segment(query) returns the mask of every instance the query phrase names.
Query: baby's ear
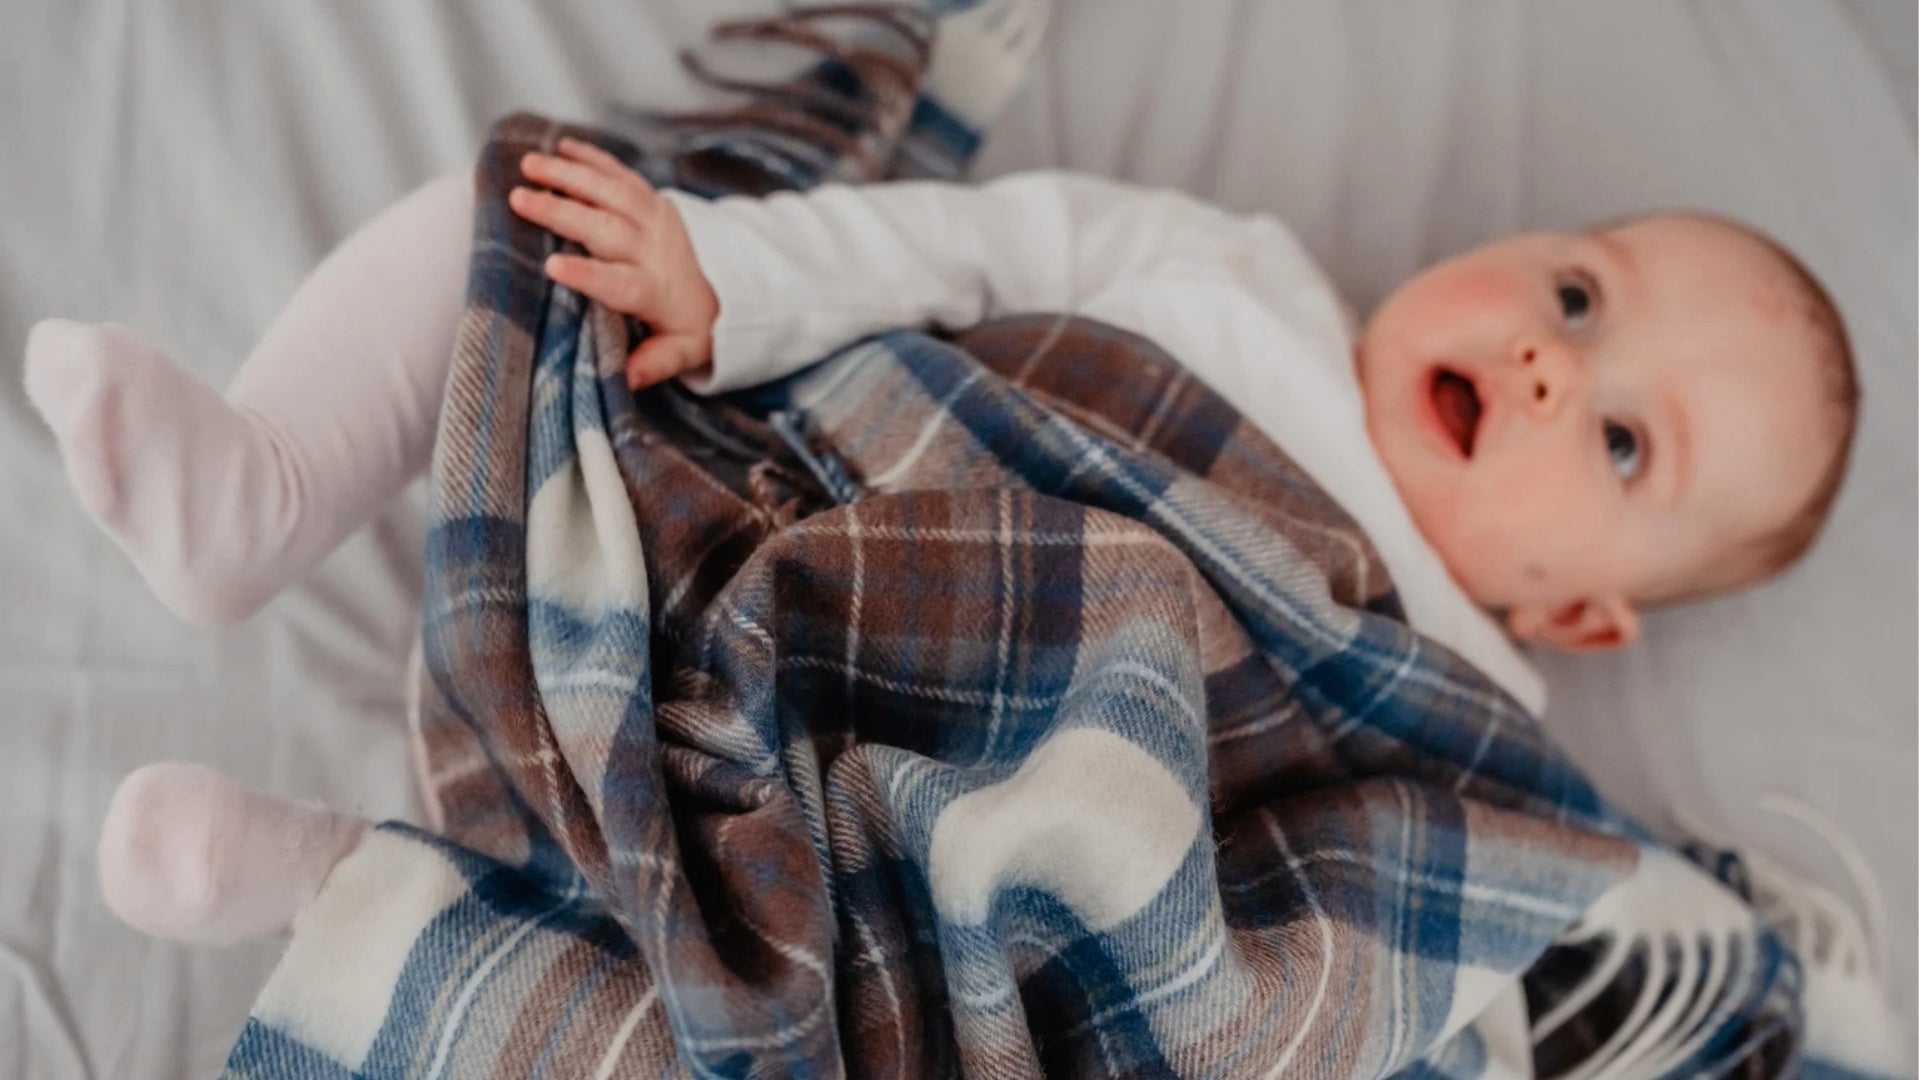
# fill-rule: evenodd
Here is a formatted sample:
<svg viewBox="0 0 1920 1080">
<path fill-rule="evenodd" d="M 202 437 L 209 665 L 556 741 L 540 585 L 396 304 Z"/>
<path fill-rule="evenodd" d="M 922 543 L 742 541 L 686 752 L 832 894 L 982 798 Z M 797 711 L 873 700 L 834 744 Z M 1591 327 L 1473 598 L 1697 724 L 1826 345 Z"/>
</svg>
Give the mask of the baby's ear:
<svg viewBox="0 0 1920 1080">
<path fill-rule="evenodd" d="M 1543 605 L 1521 605 L 1508 610 L 1506 621 L 1508 632 L 1517 639 L 1538 642 L 1560 649 L 1574 652 L 1607 650 L 1629 644 L 1639 636 L 1638 617 L 1631 604 L 1623 596 L 1611 595 L 1580 600 L 1557 607 Z"/>
</svg>

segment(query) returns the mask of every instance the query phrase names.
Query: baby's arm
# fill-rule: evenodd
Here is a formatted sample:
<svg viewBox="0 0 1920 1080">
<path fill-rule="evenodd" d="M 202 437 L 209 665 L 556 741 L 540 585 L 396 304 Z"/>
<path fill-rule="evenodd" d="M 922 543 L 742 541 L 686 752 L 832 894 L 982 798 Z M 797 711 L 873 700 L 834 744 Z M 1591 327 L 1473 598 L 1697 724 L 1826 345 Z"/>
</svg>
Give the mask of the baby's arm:
<svg viewBox="0 0 1920 1080">
<path fill-rule="evenodd" d="M 891 327 L 934 324 L 958 328 L 989 317 L 1046 311 L 1076 311 L 1116 283 L 1194 266 L 1257 274 L 1266 254 L 1276 246 L 1291 250 L 1294 242 L 1270 219 L 1236 215 L 1183 194 L 1067 172 L 1034 172 L 973 186 L 931 181 L 826 187 L 759 198 L 729 197 L 710 202 L 680 193 L 664 192 L 679 210 L 701 266 L 719 301 L 719 318 L 712 331 L 712 371 L 688 377 L 695 390 L 714 392 L 752 385 L 789 373 L 848 341 Z"/>
<path fill-rule="evenodd" d="M 516 189 L 509 198 L 516 212 L 584 246 L 586 254 L 550 257 L 546 271 L 556 280 L 649 325 L 651 333 L 627 362 L 628 382 L 638 387 L 679 375 L 697 392 L 710 393 L 753 385 L 785 375 L 845 343 L 879 330 L 932 323 L 959 328 L 993 315 L 1079 310 L 1114 284 L 1188 268 L 1231 276 L 1259 289 L 1296 247 L 1283 228 L 1268 218 L 1234 215 L 1180 193 L 1062 172 L 1025 173 L 976 187 L 936 181 L 824 186 L 806 192 L 704 200 L 683 193 L 655 191 L 642 177 L 597 147 L 562 140 L 558 155 L 527 154 L 521 171 L 550 190 Z M 1111 316 L 1145 318 L 1128 329 L 1182 333 L 1186 320 L 1161 320 L 1122 304 Z M 1213 350 L 1193 350 L 1203 364 Z"/>
</svg>

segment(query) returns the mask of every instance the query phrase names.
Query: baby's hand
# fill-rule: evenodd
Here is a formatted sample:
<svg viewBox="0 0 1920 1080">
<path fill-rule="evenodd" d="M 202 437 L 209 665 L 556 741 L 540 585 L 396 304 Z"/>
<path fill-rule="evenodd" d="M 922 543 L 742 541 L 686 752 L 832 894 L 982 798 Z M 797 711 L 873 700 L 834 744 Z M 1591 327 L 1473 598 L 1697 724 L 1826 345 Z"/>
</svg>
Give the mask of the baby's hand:
<svg viewBox="0 0 1920 1080">
<path fill-rule="evenodd" d="M 591 257 L 554 253 L 543 266 L 548 277 L 614 310 L 642 320 L 651 332 L 625 361 L 628 384 L 636 389 L 707 367 L 711 361 L 713 328 L 718 317 L 719 301 L 699 265 L 679 211 L 639 175 L 604 150 L 578 139 L 560 139 L 559 156 L 528 152 L 520 162 L 524 176 L 553 190 L 516 187 L 509 194 L 509 206 L 519 215 L 585 247 Z"/>
</svg>

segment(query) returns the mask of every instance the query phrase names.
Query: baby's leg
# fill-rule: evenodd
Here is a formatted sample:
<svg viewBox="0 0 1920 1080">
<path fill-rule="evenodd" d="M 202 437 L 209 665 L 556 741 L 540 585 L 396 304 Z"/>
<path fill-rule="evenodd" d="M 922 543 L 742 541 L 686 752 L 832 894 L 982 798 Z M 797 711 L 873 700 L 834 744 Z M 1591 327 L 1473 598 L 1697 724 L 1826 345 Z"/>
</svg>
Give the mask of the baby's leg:
<svg viewBox="0 0 1920 1080">
<path fill-rule="evenodd" d="M 103 893 L 110 908 L 129 925 L 153 936 L 209 944 L 228 944 L 283 932 L 318 893 L 332 868 L 361 842 L 369 822 L 248 791 L 214 770 L 198 765 L 164 763 L 142 767 L 124 780 L 114 796 L 100 840 L 98 858 Z"/>
<path fill-rule="evenodd" d="M 238 372 L 224 398 L 162 353 L 119 326 L 48 320 L 34 326 L 27 344 L 26 383 L 30 398 L 54 430 L 71 484 L 89 513 L 114 537 L 164 604 L 189 622 L 210 625 L 244 619 L 326 554 L 423 470 L 429 459 L 465 289 L 471 242 L 473 196 L 471 171 L 462 170 L 421 187 L 351 236 L 306 279 Z"/>
</svg>

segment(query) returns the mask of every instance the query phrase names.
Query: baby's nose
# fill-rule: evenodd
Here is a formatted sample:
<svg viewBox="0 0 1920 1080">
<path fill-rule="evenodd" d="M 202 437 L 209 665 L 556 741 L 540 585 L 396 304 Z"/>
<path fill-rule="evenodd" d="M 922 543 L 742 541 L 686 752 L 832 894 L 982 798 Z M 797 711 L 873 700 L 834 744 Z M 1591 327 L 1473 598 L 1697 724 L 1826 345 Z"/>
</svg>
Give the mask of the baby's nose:
<svg viewBox="0 0 1920 1080">
<path fill-rule="evenodd" d="M 1557 414 L 1577 379 L 1577 361 L 1563 348 L 1547 342 L 1521 342 L 1516 349 L 1517 365 L 1511 374 L 1523 408 L 1538 420 L 1548 420 Z"/>
</svg>

